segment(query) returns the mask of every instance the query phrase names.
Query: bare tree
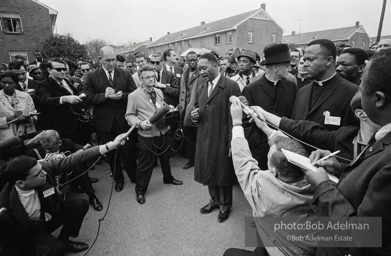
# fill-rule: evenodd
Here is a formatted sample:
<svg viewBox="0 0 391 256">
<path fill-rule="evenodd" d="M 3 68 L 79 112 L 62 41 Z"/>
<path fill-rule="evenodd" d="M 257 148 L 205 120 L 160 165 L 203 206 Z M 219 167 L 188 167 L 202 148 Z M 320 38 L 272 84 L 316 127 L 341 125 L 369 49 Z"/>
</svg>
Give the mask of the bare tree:
<svg viewBox="0 0 391 256">
<path fill-rule="evenodd" d="M 94 39 L 90 41 L 88 41 L 85 45 L 87 49 L 88 53 L 88 54 L 94 62 L 99 62 L 99 50 L 104 46 L 108 45 L 107 42 L 102 39 Z"/>
</svg>

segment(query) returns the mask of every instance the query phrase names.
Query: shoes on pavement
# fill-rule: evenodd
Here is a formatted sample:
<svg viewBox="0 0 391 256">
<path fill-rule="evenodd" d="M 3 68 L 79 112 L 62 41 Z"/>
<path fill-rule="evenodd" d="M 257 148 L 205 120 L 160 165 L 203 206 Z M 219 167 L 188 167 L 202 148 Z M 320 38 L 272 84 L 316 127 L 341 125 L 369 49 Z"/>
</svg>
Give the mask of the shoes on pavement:
<svg viewBox="0 0 391 256">
<path fill-rule="evenodd" d="M 201 214 L 207 214 L 211 213 L 214 210 L 220 207 L 219 206 L 218 204 L 211 204 L 213 205 L 208 204 L 206 205 L 200 209 Z"/>
<path fill-rule="evenodd" d="M 194 166 L 194 163 L 189 161 L 188 164 L 187 162 L 183 168 L 185 170 L 190 168 Z"/>
<path fill-rule="evenodd" d="M 91 178 L 90 176 L 90 181 L 91 183 L 95 183 L 99 182 L 99 179 L 97 178 Z"/>
<path fill-rule="evenodd" d="M 88 249 L 89 247 L 89 245 L 85 243 L 80 242 L 76 242 L 68 240 L 61 240 L 66 246 L 68 252 L 72 252 L 75 253 L 84 251 Z"/>
<path fill-rule="evenodd" d="M 118 192 L 121 192 L 123 190 L 124 184 L 123 182 L 116 182 L 115 186 L 115 190 Z"/>
<path fill-rule="evenodd" d="M 145 199 L 144 195 L 140 194 L 139 195 L 138 193 L 136 198 L 138 203 L 140 204 L 144 204 L 145 203 Z"/>
<path fill-rule="evenodd" d="M 181 185 L 183 184 L 183 182 L 174 178 L 173 179 L 171 182 L 164 182 L 164 184 Z"/>
<path fill-rule="evenodd" d="M 102 203 L 94 196 L 95 197 L 90 197 L 89 201 L 90 205 L 92 205 L 95 211 L 101 211 L 103 208 Z"/>
<path fill-rule="evenodd" d="M 229 216 L 230 210 L 231 209 L 228 209 L 224 211 L 220 210 L 219 214 L 218 215 L 218 222 L 222 223 L 223 222 L 227 220 Z"/>
</svg>

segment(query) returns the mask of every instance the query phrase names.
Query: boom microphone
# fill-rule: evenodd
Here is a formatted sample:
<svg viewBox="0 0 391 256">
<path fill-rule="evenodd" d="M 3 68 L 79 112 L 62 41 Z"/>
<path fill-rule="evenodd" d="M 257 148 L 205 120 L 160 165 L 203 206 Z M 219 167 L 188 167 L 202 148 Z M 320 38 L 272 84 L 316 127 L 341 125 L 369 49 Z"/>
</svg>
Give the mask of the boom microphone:
<svg viewBox="0 0 391 256">
<path fill-rule="evenodd" d="M 9 149 L 10 148 L 14 146 L 22 144 L 22 140 L 18 137 L 17 136 L 1 141 L 0 144 L 0 151 Z"/>
<path fill-rule="evenodd" d="M 152 124 L 156 123 L 159 120 L 166 114 L 170 111 L 170 106 L 168 105 L 163 106 L 157 113 L 156 113 L 149 119 L 149 123 Z"/>
</svg>

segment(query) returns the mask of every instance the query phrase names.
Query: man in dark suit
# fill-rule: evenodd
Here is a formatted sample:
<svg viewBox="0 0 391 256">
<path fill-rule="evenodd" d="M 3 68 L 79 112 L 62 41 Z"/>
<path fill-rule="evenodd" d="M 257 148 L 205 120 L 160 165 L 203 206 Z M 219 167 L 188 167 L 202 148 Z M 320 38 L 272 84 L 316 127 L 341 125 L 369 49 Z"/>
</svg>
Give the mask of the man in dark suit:
<svg viewBox="0 0 391 256">
<path fill-rule="evenodd" d="M 218 219 L 219 222 L 223 222 L 228 219 L 232 204 L 232 186 L 235 182 L 236 178 L 230 152 L 230 145 L 232 125 L 232 121 L 230 117 L 229 100 L 230 96 L 236 96 L 240 95 L 240 89 L 238 84 L 234 81 L 221 75 L 217 59 L 212 53 L 206 53 L 199 58 L 198 65 L 200 73 L 207 82 L 198 89 L 194 104 L 196 108 L 191 113 L 192 122 L 198 123 L 197 143 L 195 161 L 195 180 L 200 183 L 208 186 L 210 197 L 210 202 L 199 210 L 203 214 L 211 213 L 214 209 L 220 208 Z"/>
<path fill-rule="evenodd" d="M 381 247 L 369 248 L 317 248 L 317 255 L 391 255 L 391 188 L 390 184 L 391 176 L 391 101 L 391 88 L 390 84 L 391 64 L 391 49 L 387 49 L 374 55 L 366 67 L 360 86 L 363 110 L 373 122 L 381 126 L 380 130 L 376 132 L 363 152 L 344 170 L 337 186 L 329 181 L 324 169 L 318 167 L 318 172 L 305 171 L 306 178 L 316 189 L 312 205 L 315 212 L 322 217 L 346 216 L 351 217 L 381 217 L 382 235 Z M 318 165 L 325 168 L 329 172 L 336 172 L 341 166 L 334 157 L 324 161 L 320 161 Z M 331 152 L 327 151 L 316 151 L 311 154 L 311 163 Z M 355 244 L 361 244 L 361 241 L 355 240 Z"/>
<path fill-rule="evenodd" d="M 53 59 L 48 64 L 48 69 L 50 76 L 44 81 L 42 81 L 41 85 L 38 89 L 37 96 L 41 99 L 42 105 L 46 112 L 45 117 L 48 119 L 44 121 L 45 125 L 42 129 L 53 129 L 57 131 L 62 138 L 68 138 L 79 144 L 85 145 L 89 142 L 90 134 L 90 129 L 89 124 L 79 120 L 80 115 L 79 113 L 80 109 L 84 107 L 83 100 L 83 95 L 79 95 L 78 91 L 66 77 L 66 63 L 60 59 Z M 39 118 L 43 118 L 41 115 Z"/>
<path fill-rule="evenodd" d="M 180 84 L 180 80 L 183 73 L 183 69 L 175 64 L 178 62 L 175 51 L 171 49 L 168 49 L 163 52 L 163 60 L 165 63 L 166 64 L 162 67 L 165 69 L 168 71 L 169 71 L 174 74 L 178 85 Z"/>
<path fill-rule="evenodd" d="M 288 46 L 285 44 L 275 44 L 265 47 L 264 53 L 265 59 L 261 64 L 266 66 L 266 73 L 259 79 L 244 87 L 241 95 L 245 96 L 250 106 L 259 106 L 269 112 L 281 117 L 284 116 L 290 118 L 292 114 L 292 110 L 295 103 L 296 92 L 297 90 L 295 84 L 287 79 L 291 59 Z M 247 141 L 248 140 L 252 156 L 258 161 L 259 167 L 263 170 L 267 170 L 267 156 L 269 149 L 268 140 L 264 133 L 258 129 L 254 123 L 244 122 L 244 128 Z"/>
<path fill-rule="evenodd" d="M 116 55 L 114 49 L 109 46 L 105 46 L 100 50 L 101 62 L 102 66 L 87 74 L 85 85 L 86 103 L 90 105 L 94 105 L 93 124 L 102 142 L 107 142 L 112 140 L 119 134 L 125 132 L 130 128 L 125 119 L 125 114 L 127 105 L 128 95 L 132 92 L 137 89 L 134 81 L 130 73 L 123 69 L 115 68 Z M 115 163 L 115 152 L 108 154 L 108 159 L 112 173 L 114 174 L 115 183 L 115 190 L 118 192 L 122 191 L 124 184 L 124 178 L 121 166 L 121 160 L 128 175 L 132 182 L 136 182 L 136 170 L 137 166 L 135 149 L 137 136 L 136 130 L 130 135 L 130 140 L 126 142 L 125 146 L 121 147 Z"/>
<path fill-rule="evenodd" d="M 151 56 L 151 63 L 155 68 L 156 76 L 156 80 L 155 87 L 161 89 L 164 95 L 164 100 L 166 103 L 175 107 L 178 105 L 179 101 L 179 84 L 177 84 L 177 81 L 175 77 L 174 73 L 172 73 L 163 68 L 163 64 L 161 61 L 161 56 L 157 54 L 155 54 Z"/>
<path fill-rule="evenodd" d="M 69 237 L 77 237 L 88 209 L 88 202 L 84 199 L 63 200 L 63 195 L 59 193 L 57 179 L 66 172 L 70 172 L 75 166 L 89 162 L 101 155 L 106 153 L 118 147 L 125 140 L 125 134 L 121 134 L 112 142 L 75 153 L 68 157 L 47 162 L 39 162 L 35 159 L 27 156 L 19 156 L 8 161 L 0 174 L 1 178 L 8 182 L 0 194 L 0 245 L 7 250 L 15 250 L 22 256 L 39 255 L 48 255 L 63 256 L 67 252 L 80 252 L 89 248 L 87 244 L 70 240 Z M 62 226 L 58 239 L 49 234 Z"/>
<path fill-rule="evenodd" d="M 332 41 L 325 39 L 318 39 L 310 42 L 305 51 L 304 58 L 305 62 L 303 66 L 303 75 L 307 78 L 315 79 L 313 82 L 303 87 L 298 91 L 294 108 L 292 118 L 298 120 L 307 120 L 316 122 L 326 126 L 330 130 L 336 130 L 342 126 L 350 126 L 348 125 L 358 126 L 358 122 L 354 117 L 349 105 L 352 98 L 359 88 L 356 85 L 340 77 L 336 72 L 335 62 L 337 49 L 335 45 Z"/>
</svg>

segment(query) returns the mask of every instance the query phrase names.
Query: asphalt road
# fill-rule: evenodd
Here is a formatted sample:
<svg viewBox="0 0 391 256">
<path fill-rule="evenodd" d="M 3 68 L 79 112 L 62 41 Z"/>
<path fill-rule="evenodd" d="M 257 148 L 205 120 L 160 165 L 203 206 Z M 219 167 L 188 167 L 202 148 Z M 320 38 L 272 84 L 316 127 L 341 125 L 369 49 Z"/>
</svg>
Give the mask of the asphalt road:
<svg viewBox="0 0 391 256">
<path fill-rule="evenodd" d="M 179 256 L 222 255 L 227 248 L 245 248 L 245 217 L 252 217 L 252 212 L 239 186 L 235 184 L 233 194 L 233 206 L 229 219 L 222 224 L 217 221 L 218 210 L 206 215 L 200 214 L 199 209 L 209 201 L 208 188 L 194 181 L 194 168 L 186 170 L 181 169 L 187 160 L 175 155 L 171 160 L 172 172 L 174 177 L 185 182 L 180 186 L 163 184 L 163 178 L 160 166 L 156 166 L 146 195 L 146 202 L 143 206 L 137 203 L 133 184 L 126 177 L 124 190 L 120 192 L 113 191 L 110 207 L 106 217 L 101 223 L 99 236 L 95 244 L 87 255 L 96 256 Z M 85 218 L 80 234 L 76 241 L 82 241 L 91 245 L 94 240 L 98 230 L 98 220 L 103 217 L 109 200 L 112 183 L 107 162 L 96 166 L 96 170 L 90 171 L 90 176 L 99 178 L 100 182 L 93 184 L 97 196 L 104 206 L 103 212 L 95 212 L 91 206 Z M 85 194 L 78 195 L 68 192 L 70 197 L 80 196 L 89 199 Z M 73 254 L 75 255 L 84 255 L 85 253 Z"/>
</svg>

